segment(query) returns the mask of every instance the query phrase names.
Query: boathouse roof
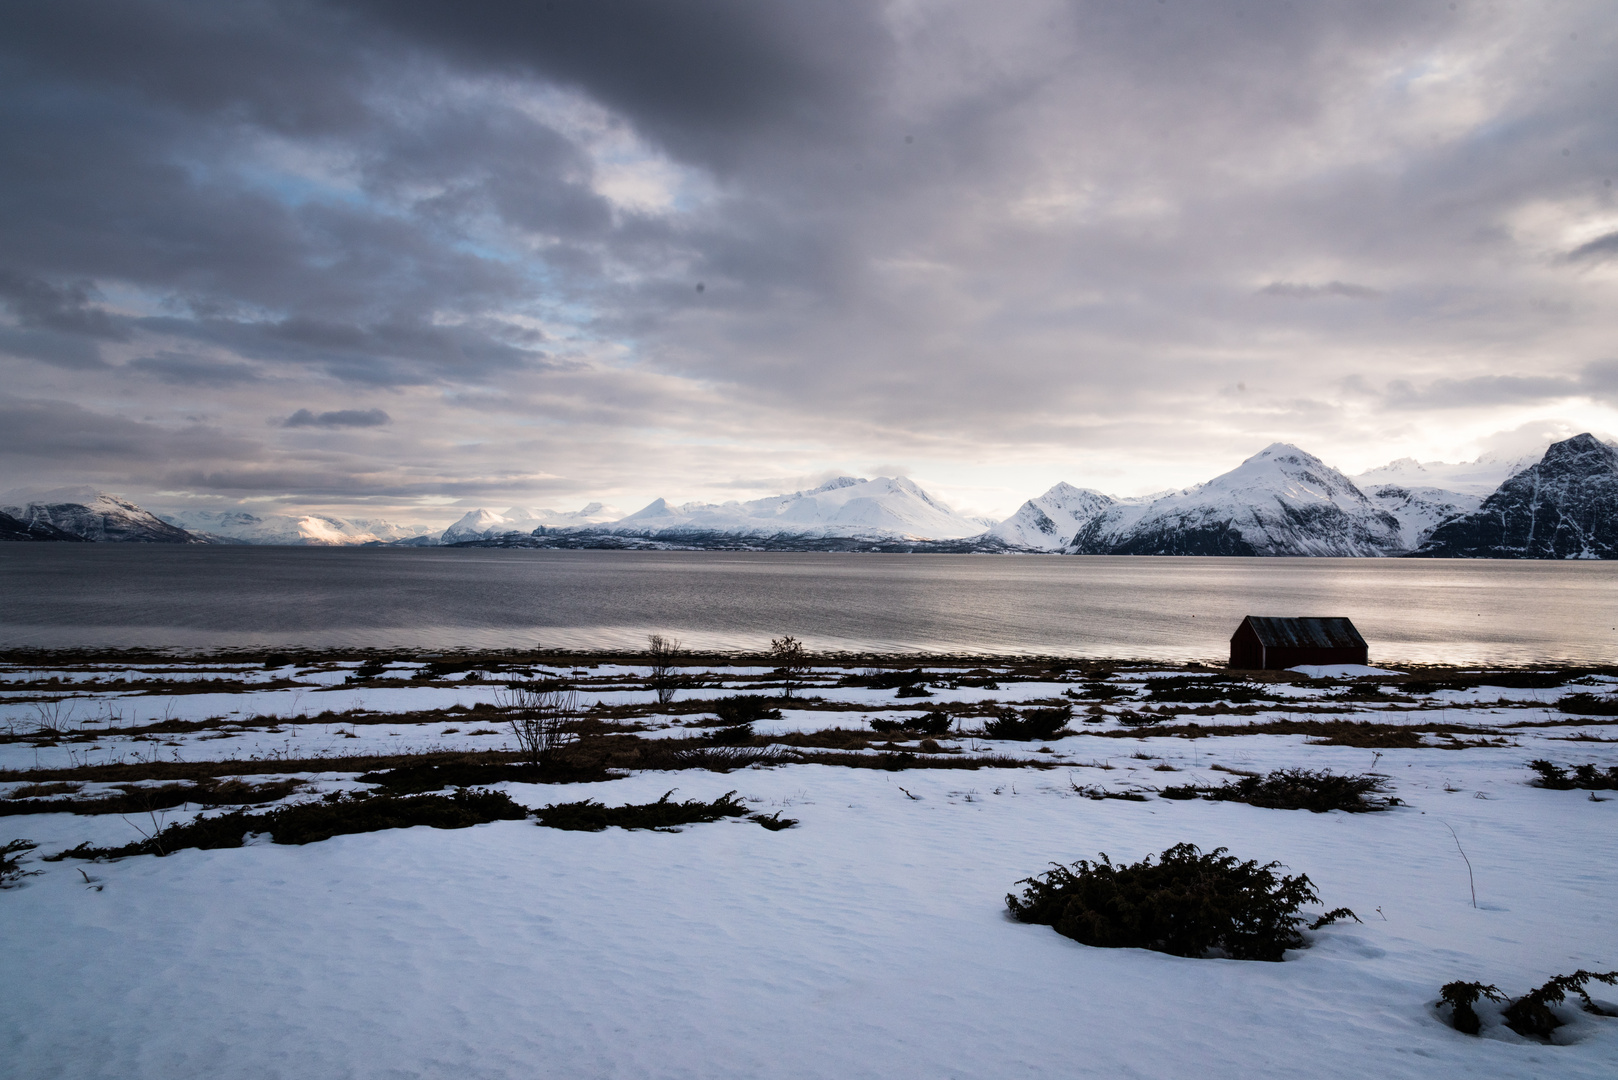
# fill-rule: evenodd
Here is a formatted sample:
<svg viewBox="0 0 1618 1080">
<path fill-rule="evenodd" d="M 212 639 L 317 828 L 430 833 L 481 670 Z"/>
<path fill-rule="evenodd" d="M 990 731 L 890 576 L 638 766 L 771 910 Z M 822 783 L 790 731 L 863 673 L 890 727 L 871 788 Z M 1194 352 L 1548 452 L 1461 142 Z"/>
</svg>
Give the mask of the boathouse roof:
<svg viewBox="0 0 1618 1080">
<path fill-rule="evenodd" d="M 1249 625 L 1257 636 L 1259 643 L 1268 648 L 1367 648 L 1367 643 L 1347 617 L 1273 617 L 1247 616 L 1243 625 Z"/>
</svg>

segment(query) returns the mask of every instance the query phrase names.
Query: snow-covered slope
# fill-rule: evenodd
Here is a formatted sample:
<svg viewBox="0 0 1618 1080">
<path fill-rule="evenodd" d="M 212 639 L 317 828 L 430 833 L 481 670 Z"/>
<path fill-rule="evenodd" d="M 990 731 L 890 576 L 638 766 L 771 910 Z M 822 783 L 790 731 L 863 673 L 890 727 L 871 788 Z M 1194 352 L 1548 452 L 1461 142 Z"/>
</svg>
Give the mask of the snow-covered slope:
<svg viewBox="0 0 1618 1080">
<path fill-rule="evenodd" d="M 1542 451 L 1522 457 L 1510 459 L 1487 455 L 1466 463 L 1419 462 L 1409 457 L 1401 458 L 1351 477 L 1352 482 L 1363 491 L 1386 486 L 1393 486 L 1411 489 L 1433 489 L 1475 496 L 1480 500 L 1493 493 L 1505 480 L 1538 462 L 1543 455 Z"/>
<path fill-rule="evenodd" d="M 1503 482 L 1535 464 L 1542 454 L 1537 453 L 1516 459 L 1486 454 L 1469 463 L 1421 462 L 1407 456 L 1349 478 L 1381 508 L 1393 515 L 1400 525 L 1401 545 L 1410 551 L 1420 546 L 1441 523 L 1474 512 Z"/>
<path fill-rule="evenodd" d="M 37 491 L 17 490 L 0 497 L 0 510 L 27 525 L 43 524 L 96 542 L 189 543 L 204 542 L 183 529 L 162 520 L 134 503 L 90 487 L 71 487 Z"/>
<path fill-rule="evenodd" d="M 513 507 L 503 512 L 496 512 L 481 508 L 469 512 L 445 530 L 439 540 L 444 544 L 491 539 L 512 534 L 527 534 L 540 527 L 567 528 L 608 523 L 620 516 L 618 511 L 599 502 L 592 502 L 578 511 L 558 511 L 546 508 L 536 509 Z"/>
<path fill-rule="evenodd" d="M 1014 547 L 1045 551 L 1061 551 L 1070 544 L 1076 535 L 1096 517 L 1118 504 L 1119 500 L 1093 490 L 1078 488 L 1064 482 L 1056 485 L 1042 495 L 1026 502 L 1010 517 L 991 528 L 988 534 Z"/>
<path fill-rule="evenodd" d="M 1399 524 L 1401 548 L 1413 550 L 1426 540 L 1436 527 L 1446 521 L 1475 511 L 1483 502 L 1483 496 L 1433 487 L 1407 487 L 1389 483 L 1361 489 L 1380 508 L 1393 516 Z"/>
<path fill-rule="evenodd" d="M 429 531 L 425 526 L 406 526 L 383 520 L 342 518 L 319 515 L 255 515 L 247 512 L 190 510 L 160 515 L 164 520 L 211 539 L 263 545 L 338 546 L 380 542 L 385 543 L 421 535 Z"/>
<path fill-rule="evenodd" d="M 979 536 L 985 531 L 982 522 L 957 513 L 905 477 L 865 479 L 844 476 L 812 490 L 748 501 L 719 504 L 691 503 L 672 507 L 663 498 L 607 527 L 612 532 L 644 536 L 716 533 L 738 536 L 827 536 L 951 540 Z"/>
<path fill-rule="evenodd" d="M 1091 520 L 1079 533 L 1068 550 L 1088 554 L 1270 555 L 1373 556 L 1403 551 L 1400 523 L 1361 492 L 1346 476 L 1293 445 L 1276 443 L 1245 461 L 1237 468 L 1206 483 L 1141 504 L 1117 504 Z"/>
</svg>

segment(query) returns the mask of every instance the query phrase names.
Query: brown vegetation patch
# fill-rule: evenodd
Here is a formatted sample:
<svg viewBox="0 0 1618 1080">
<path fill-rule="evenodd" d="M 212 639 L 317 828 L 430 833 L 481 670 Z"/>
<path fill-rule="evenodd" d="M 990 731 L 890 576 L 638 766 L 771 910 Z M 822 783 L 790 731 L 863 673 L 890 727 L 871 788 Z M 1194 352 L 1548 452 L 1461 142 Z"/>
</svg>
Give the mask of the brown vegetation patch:
<svg viewBox="0 0 1618 1080">
<path fill-rule="evenodd" d="M 1439 723 L 1431 724 L 1394 725 L 1352 721 L 1277 720 L 1239 725 L 1202 726 L 1197 724 L 1159 725 L 1139 729 L 1098 731 L 1097 735 L 1114 738 L 1141 738 L 1163 736 L 1198 738 L 1275 734 L 1308 736 L 1318 744 L 1379 749 L 1420 748 L 1430 746 L 1421 736 L 1441 733 L 1479 736 L 1497 734 L 1489 729 Z"/>
<path fill-rule="evenodd" d="M 15 796 L 0 801 L 0 816 L 49 813 L 72 813 L 82 815 L 144 813 L 191 804 L 202 806 L 237 805 L 267 803 L 283 799 L 301 787 L 301 781 L 290 780 L 254 785 L 236 781 L 221 782 L 212 777 L 204 777 L 191 784 L 169 784 L 153 787 L 124 785 L 120 794 L 86 798 L 27 798 Z M 68 787 L 67 785 L 34 785 L 35 789 Z"/>
</svg>

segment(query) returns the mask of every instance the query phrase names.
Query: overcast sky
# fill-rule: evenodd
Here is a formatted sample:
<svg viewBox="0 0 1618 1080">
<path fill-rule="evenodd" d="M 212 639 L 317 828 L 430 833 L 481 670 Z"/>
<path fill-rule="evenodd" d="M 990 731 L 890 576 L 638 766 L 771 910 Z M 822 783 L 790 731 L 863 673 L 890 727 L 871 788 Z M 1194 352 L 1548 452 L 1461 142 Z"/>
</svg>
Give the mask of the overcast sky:
<svg viewBox="0 0 1618 1080">
<path fill-rule="evenodd" d="M 1618 422 L 1618 24 L 1610 2 L 1184 0 L 865 2 L 861 0 L 107 0 L 10 0 L 0 13 L 0 486 L 89 482 L 157 507 L 197 504 L 447 521 L 466 508 L 747 498 L 808 486 L 832 474 L 908 474 L 965 510 L 1000 515 L 1059 480 L 1129 495 L 1204 480 L 1275 440 L 1292 441 L 1351 472 L 1403 456 L 1460 461 Z"/>
</svg>

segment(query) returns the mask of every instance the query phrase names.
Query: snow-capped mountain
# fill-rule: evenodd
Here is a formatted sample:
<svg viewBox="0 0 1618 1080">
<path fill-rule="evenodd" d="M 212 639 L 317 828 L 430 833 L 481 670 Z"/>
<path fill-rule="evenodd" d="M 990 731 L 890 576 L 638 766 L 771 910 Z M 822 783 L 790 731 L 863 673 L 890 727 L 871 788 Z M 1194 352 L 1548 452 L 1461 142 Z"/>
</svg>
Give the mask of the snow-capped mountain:
<svg viewBox="0 0 1618 1080">
<path fill-rule="evenodd" d="M 1092 520 L 1122 502 L 1097 491 L 1078 488 L 1064 482 L 1057 484 L 1042 495 L 1026 502 L 1010 517 L 992 527 L 988 534 L 1013 547 L 1041 551 L 1062 551 Z"/>
<path fill-rule="evenodd" d="M 0 497 L 0 510 L 28 526 L 47 525 L 90 541 L 154 543 L 200 543 L 204 541 L 154 515 L 133 503 L 90 487 L 68 487 L 34 492 L 23 490 L 9 492 Z"/>
<path fill-rule="evenodd" d="M 424 526 L 406 526 L 383 520 L 342 518 L 320 515 L 257 515 L 241 511 L 188 510 L 160 515 L 161 519 L 212 541 L 270 545 L 323 546 L 344 546 L 378 542 L 389 543 L 427 534 L 430 530 Z"/>
<path fill-rule="evenodd" d="M 958 540 L 983 535 L 984 523 L 958 513 L 905 477 L 865 479 L 843 476 L 814 489 L 744 502 L 732 501 L 721 504 L 691 503 L 671 507 L 663 498 L 605 528 L 614 533 L 650 537 L 712 533 L 733 536 L 770 536 L 839 537 L 923 540 Z"/>
<path fill-rule="evenodd" d="M 1141 504 L 1118 504 L 1088 521 L 1066 550 L 1089 554 L 1378 556 L 1402 551 L 1400 522 L 1373 502 L 1343 474 L 1295 446 L 1277 442 L 1233 470 L 1200 485 Z"/>
<path fill-rule="evenodd" d="M 1472 513 L 1439 526 L 1416 553 L 1423 556 L 1465 558 L 1618 558 L 1618 450 L 1587 433 L 1550 445 L 1540 462 L 1508 479 Z"/>
<path fill-rule="evenodd" d="M 531 533 L 538 528 L 566 528 L 604 524 L 621 516 L 618 510 L 598 502 L 592 502 L 577 511 L 558 511 L 546 508 L 534 509 L 514 507 L 500 513 L 480 508 L 469 512 L 445 530 L 439 539 L 443 544 L 492 539 L 502 536 Z"/>
</svg>

